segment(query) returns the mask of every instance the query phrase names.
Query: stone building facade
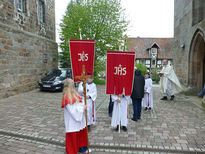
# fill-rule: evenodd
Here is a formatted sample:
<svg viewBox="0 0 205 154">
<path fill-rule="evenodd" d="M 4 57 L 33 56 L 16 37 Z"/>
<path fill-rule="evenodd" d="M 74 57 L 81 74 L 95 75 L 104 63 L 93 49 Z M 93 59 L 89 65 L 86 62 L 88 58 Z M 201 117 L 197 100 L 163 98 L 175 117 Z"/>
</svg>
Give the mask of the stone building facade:
<svg viewBox="0 0 205 154">
<path fill-rule="evenodd" d="M 194 89 L 197 94 L 203 87 L 205 82 L 205 0 L 174 0 L 174 31 L 173 56 L 174 64 L 176 71 L 177 75 L 181 81 L 184 85 L 192 87 L 192 92 Z"/>
<path fill-rule="evenodd" d="M 55 0 L 1 0 L 0 3 L 0 98 L 6 97 L 22 92 L 30 90 L 37 87 L 39 79 L 49 70 L 54 67 L 58 66 L 57 58 L 58 52 L 58 47 L 55 41 Z"/>
<path fill-rule="evenodd" d="M 142 38 L 138 37 L 136 38 L 128 38 L 128 50 L 131 51 L 135 51 L 136 53 L 136 62 L 145 64 L 148 69 L 149 70 L 154 68 L 158 68 L 162 67 L 163 61 L 165 59 L 167 59 L 169 63 L 172 63 L 173 57 L 172 59 L 173 45 L 173 38 Z"/>
</svg>

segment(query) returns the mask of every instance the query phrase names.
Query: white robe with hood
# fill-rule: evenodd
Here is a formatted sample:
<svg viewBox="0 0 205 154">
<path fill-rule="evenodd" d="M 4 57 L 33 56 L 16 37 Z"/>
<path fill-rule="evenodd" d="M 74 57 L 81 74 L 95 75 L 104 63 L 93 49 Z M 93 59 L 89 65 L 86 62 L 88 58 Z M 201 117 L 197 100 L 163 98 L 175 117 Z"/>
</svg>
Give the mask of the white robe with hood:
<svg viewBox="0 0 205 154">
<path fill-rule="evenodd" d="M 91 98 L 86 100 L 87 104 L 87 115 L 88 123 L 86 124 L 91 125 L 96 123 L 96 116 L 95 105 L 95 101 L 97 97 L 97 89 L 95 83 L 89 83 L 91 84 L 86 83 L 86 95 L 91 97 Z M 84 96 L 83 85 L 82 85 L 83 83 L 82 82 L 79 84 L 78 91 L 81 96 L 83 96 L 83 104 L 84 102 Z"/>
</svg>

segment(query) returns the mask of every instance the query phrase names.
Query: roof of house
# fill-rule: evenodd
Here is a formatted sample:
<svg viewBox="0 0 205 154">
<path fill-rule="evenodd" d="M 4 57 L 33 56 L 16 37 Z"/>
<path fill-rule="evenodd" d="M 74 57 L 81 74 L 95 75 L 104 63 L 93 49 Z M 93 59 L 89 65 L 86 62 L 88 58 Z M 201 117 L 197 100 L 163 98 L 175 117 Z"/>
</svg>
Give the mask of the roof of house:
<svg viewBox="0 0 205 154">
<path fill-rule="evenodd" d="M 135 38 L 128 38 L 128 47 L 129 51 L 135 51 L 136 53 L 136 58 L 150 59 L 151 57 L 151 55 L 149 53 L 149 49 L 153 47 L 159 48 L 158 49 L 158 59 L 172 59 L 172 52 L 173 38 L 142 38 L 139 37 Z"/>
</svg>

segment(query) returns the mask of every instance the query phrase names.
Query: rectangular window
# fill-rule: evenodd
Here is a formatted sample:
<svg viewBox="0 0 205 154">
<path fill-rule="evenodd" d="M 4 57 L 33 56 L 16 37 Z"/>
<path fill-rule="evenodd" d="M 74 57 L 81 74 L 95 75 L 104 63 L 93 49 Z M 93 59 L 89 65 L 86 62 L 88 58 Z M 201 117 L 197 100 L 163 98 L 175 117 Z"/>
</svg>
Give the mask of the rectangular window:
<svg viewBox="0 0 205 154">
<path fill-rule="evenodd" d="M 160 59 L 159 61 L 158 59 L 157 64 L 161 65 L 162 64 Z"/>
<path fill-rule="evenodd" d="M 39 0 L 39 19 L 41 23 L 45 23 L 45 3 L 43 1 Z"/>
<path fill-rule="evenodd" d="M 27 14 L 27 0 L 22 0 L 23 13 Z"/>
<path fill-rule="evenodd" d="M 148 64 L 150 64 L 150 60 L 146 60 L 145 64 L 146 62 L 146 66 Z"/>
<path fill-rule="evenodd" d="M 18 11 L 21 12 L 25 13 L 26 15 L 27 11 L 27 0 L 18 0 Z"/>
<path fill-rule="evenodd" d="M 156 63 L 156 61 L 154 60 L 152 60 L 152 65 L 155 65 Z"/>
<path fill-rule="evenodd" d="M 193 0 L 192 3 L 192 7 L 193 5 L 192 10 L 192 26 L 194 26 L 194 25 L 199 23 L 200 22 L 205 19 L 205 1 L 203 0 Z"/>
<path fill-rule="evenodd" d="M 22 4 L 22 0 L 18 0 L 18 11 L 22 12 L 22 7 L 23 9 Z"/>
</svg>

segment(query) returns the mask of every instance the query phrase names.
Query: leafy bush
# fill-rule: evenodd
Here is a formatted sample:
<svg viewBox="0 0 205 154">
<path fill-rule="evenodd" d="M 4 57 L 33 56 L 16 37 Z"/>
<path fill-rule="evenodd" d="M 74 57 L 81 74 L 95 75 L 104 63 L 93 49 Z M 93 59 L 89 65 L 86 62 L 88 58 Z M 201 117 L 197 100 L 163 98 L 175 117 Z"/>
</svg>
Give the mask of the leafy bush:
<svg viewBox="0 0 205 154">
<path fill-rule="evenodd" d="M 161 71 L 160 70 L 159 68 L 154 68 L 156 69 L 152 69 L 151 72 L 151 76 L 152 80 L 156 82 L 157 83 L 159 83 L 160 79 L 159 75 L 156 73 Z"/>
<path fill-rule="evenodd" d="M 139 70 L 140 70 L 142 75 L 145 76 L 145 74 L 147 71 L 147 67 L 142 63 L 135 63 L 135 67 Z"/>
</svg>

